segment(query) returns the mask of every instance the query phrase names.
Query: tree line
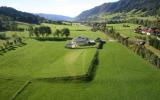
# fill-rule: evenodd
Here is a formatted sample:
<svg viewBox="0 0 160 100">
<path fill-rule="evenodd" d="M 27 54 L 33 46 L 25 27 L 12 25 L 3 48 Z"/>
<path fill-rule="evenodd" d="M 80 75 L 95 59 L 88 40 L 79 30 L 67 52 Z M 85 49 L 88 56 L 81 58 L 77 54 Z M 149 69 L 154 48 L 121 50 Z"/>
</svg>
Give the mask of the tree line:
<svg viewBox="0 0 160 100">
<path fill-rule="evenodd" d="M 134 18 L 127 21 L 129 23 L 137 24 L 142 25 L 146 27 L 153 27 L 160 28 L 160 20 L 157 16 L 157 19 L 155 20 L 142 19 Z"/>
<path fill-rule="evenodd" d="M 90 23 L 87 25 L 91 26 L 92 26 L 92 27 L 91 31 L 96 32 L 97 31 L 101 31 L 105 32 L 106 28 L 106 23 L 105 22 L 101 23 L 95 23 L 97 22 L 94 23 Z"/>
<path fill-rule="evenodd" d="M 159 69 L 160 67 L 160 57 L 159 57 L 152 51 L 148 49 L 145 45 L 145 40 L 147 39 L 144 39 L 144 41 L 139 40 L 141 41 L 130 40 L 129 37 L 125 37 L 120 35 L 120 33 L 117 33 L 114 29 L 113 27 L 105 27 L 107 26 L 103 24 L 105 23 L 88 23 L 87 25 L 92 27 L 92 30 L 95 31 L 101 31 L 107 33 L 109 33 L 110 36 L 116 39 L 122 44 L 131 49 L 136 53 L 142 57 L 143 58 L 147 60 L 151 63 L 158 67 Z M 160 41 L 156 38 L 149 38 L 149 44 L 154 47 L 158 49 L 159 49 L 160 45 Z M 136 19 L 135 21 L 134 19 L 132 23 L 136 22 L 134 23 L 136 24 L 145 24 L 144 20 L 142 21 Z M 153 25 L 159 28 L 160 23 L 159 25 L 160 20 L 159 22 L 158 19 L 155 23 L 154 21 L 150 23 L 154 24 Z M 146 25 L 148 25 L 147 23 Z"/>
<path fill-rule="evenodd" d="M 153 37 L 149 37 L 149 45 L 153 46 L 155 48 L 160 50 L 160 40 L 156 39 L 158 38 Z"/>
<path fill-rule="evenodd" d="M 1 15 L 0 16 L 0 32 L 7 31 L 22 31 L 26 30 L 23 28 L 18 27 L 18 26 L 17 22 L 13 21 L 11 21 L 11 18 L 7 16 Z"/>
<path fill-rule="evenodd" d="M 156 55 L 153 51 L 149 50 L 145 45 L 145 41 L 135 41 L 128 38 L 130 37 L 124 37 L 120 35 L 120 33 L 115 32 L 115 31 L 114 29 L 110 29 L 108 33 L 109 33 L 109 35 L 115 39 L 116 39 L 122 44 L 132 50 L 137 54 L 154 65 L 158 67 L 156 68 L 160 68 L 160 57 Z"/>
<path fill-rule="evenodd" d="M 49 37 L 47 36 L 52 35 L 55 39 L 55 37 L 59 38 L 63 38 L 65 36 L 67 39 L 70 35 L 70 30 L 68 28 L 58 29 L 56 29 L 53 33 L 50 27 L 46 26 L 42 26 L 33 28 L 31 25 L 28 30 L 29 32 L 29 36 L 31 37 L 35 36 L 39 38 L 40 37 Z"/>
<path fill-rule="evenodd" d="M 15 48 L 14 47 L 14 46 L 22 44 L 24 44 L 23 39 L 23 38 L 15 34 L 11 36 L 13 37 L 6 37 L 5 33 L 1 33 L 0 36 L 0 40 L 3 40 L 3 42 L 1 42 L 0 47 L 0 51 L 6 52 L 7 50 Z"/>
</svg>

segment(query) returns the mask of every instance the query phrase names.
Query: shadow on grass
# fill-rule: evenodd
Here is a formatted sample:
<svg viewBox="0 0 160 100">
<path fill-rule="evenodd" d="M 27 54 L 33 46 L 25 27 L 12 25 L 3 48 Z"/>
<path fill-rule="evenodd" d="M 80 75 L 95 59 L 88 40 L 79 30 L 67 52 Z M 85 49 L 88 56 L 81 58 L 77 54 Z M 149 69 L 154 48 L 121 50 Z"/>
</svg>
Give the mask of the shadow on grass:
<svg viewBox="0 0 160 100">
<path fill-rule="evenodd" d="M 62 38 L 54 37 L 56 38 L 50 37 L 41 37 L 39 38 L 34 38 L 35 40 L 42 41 L 65 41 L 72 40 L 72 38 L 68 37 L 70 38 Z"/>
<path fill-rule="evenodd" d="M 72 30 L 75 31 L 88 31 L 86 30 L 82 30 L 84 29 L 80 30 Z"/>
<path fill-rule="evenodd" d="M 28 44 L 26 43 L 22 43 L 14 46 L 10 46 L 7 48 L 3 50 L 0 50 L 0 55 L 2 56 L 6 53 L 10 51 L 13 51 L 20 47 L 22 47 Z"/>
<path fill-rule="evenodd" d="M 0 54 L 0 56 L 3 56 L 4 55 L 1 51 Z"/>
<path fill-rule="evenodd" d="M 85 46 L 81 47 L 73 48 L 74 49 L 89 49 L 98 48 L 95 46 Z"/>
</svg>

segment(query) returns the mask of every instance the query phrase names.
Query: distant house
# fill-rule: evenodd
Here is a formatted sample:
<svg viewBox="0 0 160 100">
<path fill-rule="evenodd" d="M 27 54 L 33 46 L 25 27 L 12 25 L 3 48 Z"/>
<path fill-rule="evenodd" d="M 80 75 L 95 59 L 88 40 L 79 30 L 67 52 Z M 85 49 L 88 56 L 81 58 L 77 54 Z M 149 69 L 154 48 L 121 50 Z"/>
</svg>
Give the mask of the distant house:
<svg viewBox="0 0 160 100">
<path fill-rule="evenodd" d="M 69 43 L 68 44 L 67 43 L 65 47 L 68 48 L 76 48 L 78 45 L 77 44 Z"/>
<path fill-rule="evenodd" d="M 136 33 L 142 33 L 142 27 L 140 26 L 133 31 Z"/>
<path fill-rule="evenodd" d="M 155 31 L 155 35 L 160 37 L 160 29 L 156 29 Z"/>
<path fill-rule="evenodd" d="M 66 44 L 66 46 L 64 47 L 71 48 L 75 48 L 79 46 L 88 46 L 95 45 L 96 44 L 95 40 L 90 40 L 89 38 L 80 36 L 78 37 L 77 37 L 73 39 L 72 40 L 70 43 Z"/>
<path fill-rule="evenodd" d="M 90 40 L 88 39 L 90 38 L 84 37 L 79 36 L 79 37 L 74 38 L 71 42 L 74 44 L 76 44 L 80 46 L 83 46 L 88 45 Z"/>
<path fill-rule="evenodd" d="M 160 36 L 160 29 L 156 28 L 143 28 L 143 30 L 140 26 L 133 31 L 136 33 L 138 33 L 146 35 L 151 35 Z"/>
<path fill-rule="evenodd" d="M 142 34 L 147 35 L 153 35 L 154 31 L 152 28 L 145 28 L 142 30 Z"/>
<path fill-rule="evenodd" d="M 142 33 L 142 34 L 151 35 L 160 36 L 160 29 L 156 28 L 147 28 L 143 30 Z"/>
</svg>

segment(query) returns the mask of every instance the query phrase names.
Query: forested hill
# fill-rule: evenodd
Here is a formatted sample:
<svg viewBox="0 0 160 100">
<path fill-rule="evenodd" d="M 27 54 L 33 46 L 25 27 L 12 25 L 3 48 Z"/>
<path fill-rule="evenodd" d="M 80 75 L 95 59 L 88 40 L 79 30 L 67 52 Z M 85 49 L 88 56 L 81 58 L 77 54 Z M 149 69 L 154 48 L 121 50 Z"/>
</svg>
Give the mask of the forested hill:
<svg viewBox="0 0 160 100">
<path fill-rule="evenodd" d="M 97 15 L 104 13 L 109 13 L 124 12 L 128 12 L 132 10 L 140 11 L 140 10 L 144 12 L 146 12 L 147 15 L 155 15 L 159 14 L 160 16 L 160 0 L 119 0 L 121 1 L 110 3 L 106 3 L 102 5 L 98 6 L 94 8 L 83 12 L 78 16 L 77 17 L 78 20 L 84 20 L 90 17 L 90 16 Z"/>
<path fill-rule="evenodd" d="M 0 7 L 0 17 L 3 18 L 7 18 L 7 20 L 17 21 L 24 22 L 28 23 L 37 24 L 43 20 L 45 19 L 38 16 L 34 15 L 30 13 L 22 12 L 17 10 L 13 8 L 7 7 Z"/>
</svg>

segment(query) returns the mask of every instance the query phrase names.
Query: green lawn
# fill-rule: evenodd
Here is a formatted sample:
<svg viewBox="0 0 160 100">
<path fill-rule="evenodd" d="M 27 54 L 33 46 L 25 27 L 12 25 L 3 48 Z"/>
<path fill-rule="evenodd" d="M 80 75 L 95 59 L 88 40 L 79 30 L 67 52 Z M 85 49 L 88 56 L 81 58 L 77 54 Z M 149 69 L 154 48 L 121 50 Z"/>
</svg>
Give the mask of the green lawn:
<svg viewBox="0 0 160 100">
<path fill-rule="evenodd" d="M 28 39 L 24 42 L 28 43 L 25 46 L 16 48 L 16 50 L 9 51 L 1 56 L 0 57 L 0 61 L 4 61 L 0 63 L 0 75 L 12 76 L 21 77 L 27 77 L 34 78 L 45 77 L 66 76 L 72 76 L 85 74 L 96 50 L 96 48 L 80 49 L 73 50 L 71 49 L 67 49 L 66 50 L 65 45 L 68 41 L 40 41 L 32 39 Z M 90 38 L 95 39 L 98 37 L 104 38 L 105 40 L 106 36 L 102 33 L 96 32 L 91 32 L 88 27 L 83 26 L 78 24 L 73 25 L 73 26 L 66 25 L 62 25 L 42 24 L 45 25 L 50 26 L 53 30 L 54 31 L 55 26 L 61 28 L 67 27 L 70 28 L 71 32 L 71 37 L 73 38 L 79 36 L 85 36 Z M 26 36 L 27 32 L 21 33 L 19 32 L 18 34 L 24 36 L 22 35 Z M 9 35 L 14 34 L 14 32 L 8 32 L 6 33 L 9 37 Z M 83 30 L 84 31 L 79 31 L 75 30 L 75 27 L 78 27 L 79 30 Z"/>
<path fill-rule="evenodd" d="M 100 63 L 98 67 L 95 79 L 91 82 L 85 83 L 87 82 L 69 82 L 65 83 L 61 82 L 60 83 L 50 82 L 34 81 L 22 94 L 18 96 L 17 100 L 68 100 L 72 99 L 73 100 L 159 100 L 160 98 L 160 94 L 159 96 L 160 90 L 159 86 L 160 82 L 160 71 L 150 64 L 120 44 L 118 43 L 107 43 L 104 49 L 100 51 L 100 58 L 99 56 Z"/>
<path fill-rule="evenodd" d="M 83 25 L 76 23 L 71 24 L 73 25 L 62 25 L 48 24 L 44 23 L 40 25 L 46 25 L 51 27 L 53 31 L 56 29 L 68 28 L 72 31 L 81 30 L 89 30 L 90 28 Z"/>
<path fill-rule="evenodd" d="M 25 82 L 23 79 L 19 80 L 15 79 L 3 79 L 1 76 L 0 79 L 0 99 L 3 100 L 9 100 L 13 95 L 15 93 L 19 90 L 19 87 L 20 89 L 22 85 L 26 83 Z"/>
<path fill-rule="evenodd" d="M 96 49 L 95 48 L 85 49 L 77 49 L 75 50 L 67 49 L 64 47 L 67 42 L 42 42 L 34 40 L 27 40 L 27 45 L 22 47 L 17 48 L 17 50 L 8 52 L 2 56 L 0 56 L 0 60 L 4 62 L 0 62 L 0 74 L 9 76 L 26 77 L 31 77 L 35 78 L 40 77 L 46 77 L 65 76 L 71 76 L 84 74 L 87 70 L 92 58 L 94 54 Z"/>
<path fill-rule="evenodd" d="M 116 42 L 107 42 L 103 50 L 100 50 L 100 54 L 99 59 L 100 62 L 97 71 L 95 79 L 91 82 L 77 82 L 73 81 L 63 82 L 50 82 L 33 80 L 39 78 L 50 78 L 67 76 L 71 76 L 84 75 L 87 71 L 93 56 L 94 56 L 96 50 L 95 48 L 79 49 L 68 49 L 64 48 L 65 44 L 69 41 L 40 41 L 33 39 L 28 39 L 25 41 L 27 45 L 20 47 L 16 48 L 15 50 L 9 51 L 0 56 L 0 99 L 4 100 L 8 100 L 24 85 L 27 80 L 32 80 L 32 83 L 15 99 L 20 100 L 83 100 L 141 100 L 160 100 L 159 92 L 160 93 L 159 83 L 160 85 L 160 71 L 150 64 L 135 54 L 131 51 L 120 44 Z M 77 36 L 86 36 L 93 39 L 100 37 L 107 40 L 107 36 L 100 32 L 91 32 L 89 27 L 87 27 L 77 24 L 72 25 L 74 26 L 65 25 L 61 25 L 43 24 L 51 27 L 53 31 L 57 28 L 61 29 L 65 27 L 69 28 L 71 31 L 71 37 L 73 38 Z M 134 25 L 124 31 L 124 35 L 130 35 L 129 33 L 136 25 Z M 28 37 L 27 32 L 16 32 L 19 35 L 23 36 Z M 124 25 L 117 24 L 119 31 L 123 32 L 121 29 Z M 7 32 L 8 37 L 15 32 Z"/>
<path fill-rule="evenodd" d="M 18 47 L 14 49 L 16 50 L 7 51 L 6 53 L 2 53 L 2 55 L 0 55 L 0 99 L 4 100 L 8 100 L 9 99 L 22 87 L 25 82 L 29 80 L 33 80 L 39 78 L 48 78 L 61 77 L 70 76 L 85 75 L 88 70 L 88 68 L 93 57 L 96 51 L 96 48 L 76 49 L 68 49 L 64 47 L 66 43 L 70 42 L 68 41 L 39 41 L 34 39 L 30 39 L 26 38 L 25 43 L 28 44 L 21 47 Z M 73 38 L 79 36 L 86 36 L 90 38 L 95 39 L 98 37 L 106 38 L 107 37 L 103 34 L 98 32 L 91 32 L 88 27 L 76 25 L 71 26 L 65 25 L 56 25 L 46 24 L 44 25 L 50 26 L 53 30 L 54 31 L 55 30 L 54 26 L 60 27 L 62 28 L 67 27 L 71 29 L 71 36 L 69 37 Z M 6 32 L 7 37 L 9 37 L 15 33 L 21 36 L 28 37 L 27 32 L 13 32 L 7 31 L 9 32 Z M 74 28 L 76 27 L 80 28 L 78 29 L 84 31 L 78 31 Z M 22 27 L 26 27 L 24 23 Z M 0 41 L 1 44 L 4 41 Z"/>
</svg>

